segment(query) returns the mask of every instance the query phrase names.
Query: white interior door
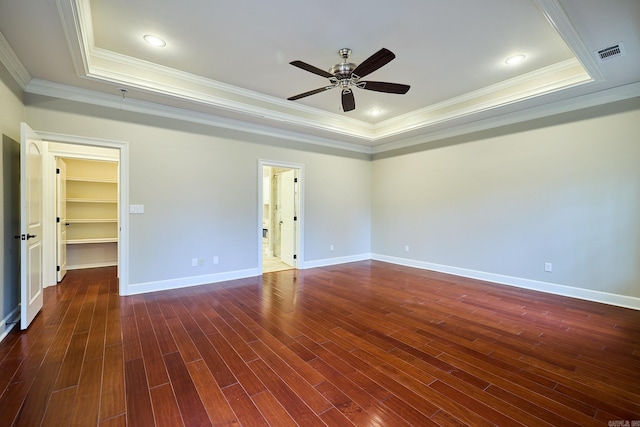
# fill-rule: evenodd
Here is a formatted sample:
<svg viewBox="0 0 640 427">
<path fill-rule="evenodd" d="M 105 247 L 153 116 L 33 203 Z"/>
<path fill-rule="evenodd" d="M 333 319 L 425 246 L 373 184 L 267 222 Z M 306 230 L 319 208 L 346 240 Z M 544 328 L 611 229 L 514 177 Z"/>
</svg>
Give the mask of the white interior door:
<svg viewBox="0 0 640 427">
<path fill-rule="evenodd" d="M 60 158 L 56 158 L 56 214 L 57 242 L 56 246 L 57 264 L 57 281 L 61 282 L 67 272 L 67 256 L 66 252 L 67 228 L 66 199 L 66 163 Z"/>
<path fill-rule="evenodd" d="M 21 329 L 26 329 L 41 309 L 43 304 L 43 246 L 42 242 L 43 228 L 43 169 L 44 155 L 43 151 L 44 143 L 28 125 L 22 122 L 21 126 L 20 181 L 21 193 Z"/>
<path fill-rule="evenodd" d="M 279 182 L 280 184 L 278 193 L 280 210 L 280 226 L 281 249 L 280 253 L 281 261 L 295 268 L 295 259 L 294 261 L 295 248 L 295 171 L 291 170 L 281 174 Z"/>
</svg>

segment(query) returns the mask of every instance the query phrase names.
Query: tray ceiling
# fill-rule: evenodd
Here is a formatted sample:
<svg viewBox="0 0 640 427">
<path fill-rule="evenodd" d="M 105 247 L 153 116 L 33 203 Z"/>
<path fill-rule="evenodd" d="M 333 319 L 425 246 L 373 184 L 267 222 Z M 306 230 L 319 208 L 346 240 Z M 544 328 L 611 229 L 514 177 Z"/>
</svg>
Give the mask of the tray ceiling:
<svg viewBox="0 0 640 427">
<path fill-rule="evenodd" d="M 16 73 L 27 91 L 114 105 L 124 93 L 128 108 L 236 127 L 304 137 L 312 142 L 332 144 L 361 151 L 380 151 L 447 134 L 447 130 L 469 128 L 474 123 L 501 119 L 615 88 L 627 87 L 628 96 L 635 96 L 640 75 L 638 23 L 640 19 L 640 1 L 562 0 L 470 0 L 442 1 L 399 0 L 390 7 L 375 7 L 368 1 L 353 0 L 331 9 L 317 2 L 279 1 L 190 2 L 188 8 L 174 0 L 78 0 L 20 1 L 0 0 L 0 30 L 17 65 Z M 384 46 L 395 53 L 395 59 L 366 78 L 412 85 L 406 96 L 355 89 L 356 110 L 343 113 L 338 88 L 291 102 L 285 98 L 327 85 L 328 80 L 288 64 L 298 59 L 325 70 L 339 62 L 338 49 L 352 48 L 351 62 L 359 63 Z M 623 41 L 624 56 L 600 63 L 595 51 Z M 148 33 L 166 40 L 166 47 L 152 47 L 142 39 Z M 527 59 L 516 65 L 505 64 L 505 58 L 522 53 Z"/>
</svg>

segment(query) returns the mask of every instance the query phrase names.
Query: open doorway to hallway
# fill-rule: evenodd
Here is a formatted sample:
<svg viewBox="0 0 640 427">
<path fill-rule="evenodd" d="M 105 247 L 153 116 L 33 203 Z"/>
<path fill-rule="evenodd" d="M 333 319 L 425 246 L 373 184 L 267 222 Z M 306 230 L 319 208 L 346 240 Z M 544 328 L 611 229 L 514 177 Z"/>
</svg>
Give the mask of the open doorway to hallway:
<svg viewBox="0 0 640 427">
<path fill-rule="evenodd" d="M 297 268 L 297 263 L 299 259 L 297 252 L 300 220 L 299 215 L 299 169 L 282 165 L 262 164 L 262 239 L 261 252 L 263 273 Z"/>
</svg>

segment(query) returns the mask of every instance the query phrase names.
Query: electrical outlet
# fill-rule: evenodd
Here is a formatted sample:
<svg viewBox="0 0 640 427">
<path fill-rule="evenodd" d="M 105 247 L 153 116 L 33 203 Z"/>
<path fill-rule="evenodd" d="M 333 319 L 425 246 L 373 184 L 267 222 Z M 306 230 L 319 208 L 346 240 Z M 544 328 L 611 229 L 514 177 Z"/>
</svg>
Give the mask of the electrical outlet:
<svg viewBox="0 0 640 427">
<path fill-rule="evenodd" d="M 404 252 L 409 252 L 409 245 L 405 245 L 404 250 L 406 251 Z"/>
<path fill-rule="evenodd" d="M 544 265 L 544 268 L 546 272 L 552 272 L 553 267 L 552 263 L 548 262 L 547 261 Z"/>
<path fill-rule="evenodd" d="M 203 258 L 199 258 L 198 260 L 198 264 L 196 265 L 200 266 L 204 266 L 204 260 Z"/>
<path fill-rule="evenodd" d="M 198 266 L 198 259 L 196 258 L 192 258 L 192 264 L 191 262 L 192 267 L 194 267 Z"/>
<path fill-rule="evenodd" d="M 218 256 L 214 256 L 213 261 L 213 263 L 214 265 L 219 264 L 219 258 Z"/>
<path fill-rule="evenodd" d="M 334 251 L 334 246 L 332 243 L 329 247 L 330 252 L 331 251 Z"/>
</svg>

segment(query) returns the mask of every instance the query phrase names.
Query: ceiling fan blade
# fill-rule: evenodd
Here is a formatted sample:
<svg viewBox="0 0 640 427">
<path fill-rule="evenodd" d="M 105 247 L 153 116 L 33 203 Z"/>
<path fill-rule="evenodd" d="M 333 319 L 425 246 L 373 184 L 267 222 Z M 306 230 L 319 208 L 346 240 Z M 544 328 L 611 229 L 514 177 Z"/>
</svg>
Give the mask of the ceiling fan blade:
<svg viewBox="0 0 640 427">
<path fill-rule="evenodd" d="M 309 72 L 322 76 L 322 77 L 331 78 L 333 77 L 333 75 L 326 71 L 318 68 L 314 66 L 298 60 L 297 60 L 290 62 L 290 64 Z"/>
<path fill-rule="evenodd" d="M 360 81 L 357 86 L 363 89 L 381 92 L 399 94 L 406 94 L 410 88 L 409 85 L 393 83 L 373 81 Z"/>
<path fill-rule="evenodd" d="M 353 91 L 352 91 L 348 89 L 342 91 L 342 101 L 343 111 L 345 112 L 350 111 L 355 109 L 355 100 L 354 96 Z"/>
<path fill-rule="evenodd" d="M 327 87 L 320 88 L 303 93 L 287 98 L 289 100 L 295 100 L 312 95 L 323 92 L 330 89 L 334 88 L 336 86 L 325 86 Z"/>
<path fill-rule="evenodd" d="M 388 63 L 395 58 L 395 54 L 394 54 L 386 48 L 382 48 L 377 52 L 372 55 L 354 69 L 353 74 L 359 77 L 363 77 L 375 71 Z"/>
</svg>

